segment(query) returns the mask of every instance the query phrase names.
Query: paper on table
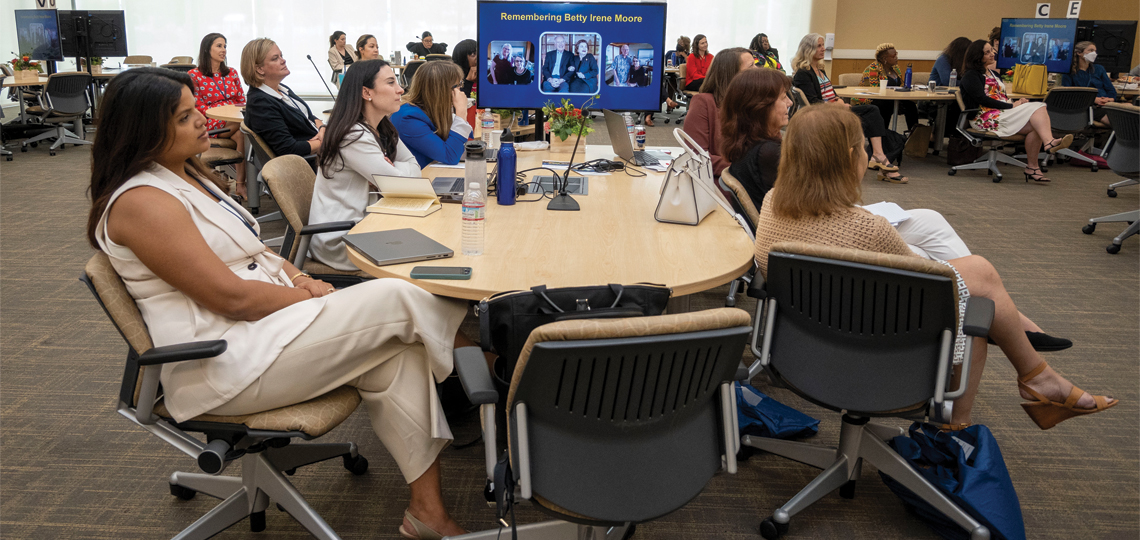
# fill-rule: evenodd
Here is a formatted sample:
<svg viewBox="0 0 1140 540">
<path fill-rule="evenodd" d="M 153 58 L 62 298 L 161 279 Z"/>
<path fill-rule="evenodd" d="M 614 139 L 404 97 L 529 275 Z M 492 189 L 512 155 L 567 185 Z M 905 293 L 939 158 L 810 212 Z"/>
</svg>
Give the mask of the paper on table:
<svg viewBox="0 0 1140 540">
<path fill-rule="evenodd" d="M 450 165 L 444 164 L 437 162 L 431 162 L 426 168 L 430 167 L 431 168 L 436 168 L 459 169 L 465 169 L 465 165 L 462 163 L 454 165 Z"/>
<path fill-rule="evenodd" d="M 876 215 L 884 217 L 890 222 L 892 226 L 896 226 L 901 223 L 911 218 L 910 214 L 895 203 L 883 201 L 883 202 L 862 206 L 866 210 Z"/>
</svg>

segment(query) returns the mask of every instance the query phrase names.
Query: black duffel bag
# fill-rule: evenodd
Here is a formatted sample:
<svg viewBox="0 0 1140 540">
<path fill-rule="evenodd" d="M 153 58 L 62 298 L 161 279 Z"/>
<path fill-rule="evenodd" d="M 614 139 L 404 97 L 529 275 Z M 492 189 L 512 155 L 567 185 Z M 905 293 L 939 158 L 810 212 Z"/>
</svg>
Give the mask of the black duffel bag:
<svg viewBox="0 0 1140 540">
<path fill-rule="evenodd" d="M 497 354 L 501 357 L 495 373 L 507 381 L 530 334 L 535 328 L 556 321 L 577 319 L 620 318 L 660 315 L 665 309 L 672 290 L 662 285 L 650 284 L 623 285 L 611 284 L 604 286 L 587 286 L 549 289 L 545 286 L 537 286 L 527 291 L 512 291 L 500 293 L 479 302 L 477 313 L 479 319 L 481 347 Z"/>
</svg>

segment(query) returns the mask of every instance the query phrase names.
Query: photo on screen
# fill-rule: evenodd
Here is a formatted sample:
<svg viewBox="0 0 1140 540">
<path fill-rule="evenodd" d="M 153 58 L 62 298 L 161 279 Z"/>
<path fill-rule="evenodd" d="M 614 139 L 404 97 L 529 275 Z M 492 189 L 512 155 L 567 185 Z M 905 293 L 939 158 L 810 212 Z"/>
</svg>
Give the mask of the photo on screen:
<svg viewBox="0 0 1140 540">
<path fill-rule="evenodd" d="M 1070 57 L 1072 45 L 1070 41 L 1062 39 L 1051 39 L 1048 54 L 1048 61 L 1067 61 Z"/>
<path fill-rule="evenodd" d="M 647 43 L 627 43 L 615 42 L 607 45 L 605 58 L 607 62 L 605 76 L 607 85 L 613 87 L 645 87 L 651 85 L 653 81 L 653 67 L 654 49 L 652 45 Z"/>
<path fill-rule="evenodd" d="M 1047 44 L 1049 39 L 1048 33 L 1037 32 L 1023 34 L 1021 40 L 1022 44 L 1021 63 L 1030 64 L 1045 64 Z"/>
<path fill-rule="evenodd" d="M 529 85 L 535 80 L 534 53 L 533 43 L 526 41 L 513 41 L 501 40 L 499 41 L 491 41 L 487 53 L 487 82 L 498 85 Z"/>
<path fill-rule="evenodd" d="M 600 77 L 600 68 L 599 59 L 602 41 L 599 33 L 565 33 L 547 32 L 540 35 L 539 47 L 541 52 L 540 57 L 541 92 L 545 94 L 585 94 L 594 95 L 598 93 Z"/>
<path fill-rule="evenodd" d="M 55 10 L 15 10 L 18 55 L 29 55 L 32 60 L 63 60 L 61 45 Z"/>
<path fill-rule="evenodd" d="M 1009 37 L 1004 40 L 1003 44 L 1001 58 L 1017 58 L 1019 54 L 1018 53 L 1020 49 L 1019 44 L 1019 39 L 1015 37 Z"/>
</svg>

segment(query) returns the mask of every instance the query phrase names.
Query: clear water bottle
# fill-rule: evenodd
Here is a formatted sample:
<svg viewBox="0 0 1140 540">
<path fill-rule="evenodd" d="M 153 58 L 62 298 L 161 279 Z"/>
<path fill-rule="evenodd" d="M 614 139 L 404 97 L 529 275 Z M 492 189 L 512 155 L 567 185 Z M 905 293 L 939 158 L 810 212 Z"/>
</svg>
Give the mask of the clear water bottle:
<svg viewBox="0 0 1140 540">
<path fill-rule="evenodd" d="M 480 186 L 480 192 L 485 202 L 488 200 L 487 195 L 487 171 L 485 155 L 485 147 L 482 141 L 475 140 L 470 140 L 465 143 L 465 151 L 466 157 L 464 165 L 464 175 L 465 185 L 469 185 L 474 182 Z"/>
<path fill-rule="evenodd" d="M 486 200 L 481 191 L 479 183 L 470 182 L 462 203 L 462 253 L 466 256 L 478 256 L 483 254 Z"/>
<path fill-rule="evenodd" d="M 483 111 L 481 119 L 482 135 L 482 141 L 485 148 L 492 148 L 492 140 L 494 129 L 494 119 L 491 110 L 488 108 Z"/>
<path fill-rule="evenodd" d="M 955 68 L 951 70 L 948 85 L 950 87 L 957 87 L 957 72 Z"/>
</svg>

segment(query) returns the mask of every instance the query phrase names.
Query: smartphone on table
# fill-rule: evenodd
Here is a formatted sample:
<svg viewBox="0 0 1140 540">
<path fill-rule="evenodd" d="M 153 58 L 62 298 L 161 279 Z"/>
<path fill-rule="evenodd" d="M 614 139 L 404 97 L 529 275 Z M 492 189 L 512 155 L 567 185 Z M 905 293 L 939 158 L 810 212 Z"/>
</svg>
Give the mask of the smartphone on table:
<svg viewBox="0 0 1140 540">
<path fill-rule="evenodd" d="M 450 267 L 428 266 L 416 266 L 411 270 L 410 277 L 414 279 L 437 279 L 466 280 L 470 279 L 472 271 L 471 267 Z"/>
</svg>

